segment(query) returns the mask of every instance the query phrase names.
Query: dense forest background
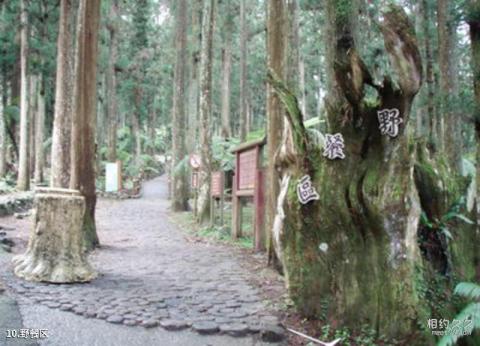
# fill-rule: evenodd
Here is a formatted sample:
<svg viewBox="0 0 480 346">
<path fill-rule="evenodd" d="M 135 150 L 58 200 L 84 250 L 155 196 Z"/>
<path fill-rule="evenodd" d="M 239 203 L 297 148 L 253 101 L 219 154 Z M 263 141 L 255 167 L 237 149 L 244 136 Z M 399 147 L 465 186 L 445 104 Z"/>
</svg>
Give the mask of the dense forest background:
<svg viewBox="0 0 480 346">
<path fill-rule="evenodd" d="M 307 317 L 328 319 L 354 328 L 364 320 L 378 332 L 412 344 L 433 343 L 425 322 L 432 316 L 453 318 L 463 302 L 453 294 L 459 282 L 475 282 L 479 277 L 478 203 L 480 176 L 476 168 L 480 157 L 479 74 L 479 31 L 480 5 L 478 0 L 453 1 L 443 0 L 396 1 L 366 0 L 277 0 L 263 1 L 231 0 L 107 0 L 0 0 L 0 188 L 5 192 L 30 189 L 30 184 L 77 188 L 87 199 L 86 248 L 98 246 L 94 223 L 96 191 L 104 189 L 104 163 L 122 161 L 126 188 L 134 189 L 141 179 L 167 171 L 171 177 L 172 211 L 190 210 L 190 153 L 200 154 L 197 223 L 209 224 L 211 175 L 214 170 L 230 171 L 235 164 L 231 150 L 240 143 L 267 137 L 265 157 L 266 207 L 265 243 L 271 264 L 284 273 L 289 292 L 299 311 Z M 327 135 L 340 133 L 345 141 L 345 157 L 328 161 L 319 153 Z M 385 109 L 396 110 L 401 128 L 388 138 L 379 132 L 377 114 Z M 306 174 L 319 193 L 318 201 L 304 206 L 297 200 L 296 183 Z"/>
<path fill-rule="evenodd" d="M 175 55 L 174 35 L 176 2 L 146 0 L 142 3 L 125 1 L 103 1 L 101 5 L 98 70 L 97 139 L 99 161 L 117 155 L 133 173 L 148 161 L 147 153 L 166 152 L 170 143 Z M 414 104 L 410 126 L 416 137 L 427 138 L 432 146 L 439 149 L 452 146 L 452 153 L 457 159 L 459 169 L 468 170 L 473 160 L 475 143 L 472 122 L 474 105 L 470 42 L 464 2 L 434 1 L 400 1 L 414 22 L 424 63 L 424 83 Z M 266 3 L 262 1 L 248 3 L 219 1 L 215 13 L 214 45 L 212 59 L 212 132 L 215 138 L 224 137 L 259 136 L 253 132 L 264 131 L 266 124 Z M 290 30 L 292 63 L 288 65 L 295 80 L 294 86 L 306 119 L 320 117 L 319 128 L 326 127 L 324 97 L 333 76 L 329 74 L 328 44 L 330 40 L 326 5 L 308 0 L 289 3 Z M 42 145 L 48 150 L 54 111 L 59 1 L 26 1 L 28 16 L 28 74 L 32 113 L 39 112 L 38 94 L 45 99 L 45 140 Z M 15 173 L 19 142 L 18 136 L 20 80 L 20 1 L 2 1 L 1 61 L 5 152 L 2 172 Z M 185 106 L 189 118 L 186 125 L 189 135 L 188 152 L 194 151 L 198 127 L 196 123 L 198 112 L 198 78 L 200 59 L 202 1 L 193 1 L 187 5 L 187 51 L 184 68 L 186 77 Z M 358 1 L 358 29 L 356 33 L 361 55 L 378 80 L 388 64 L 377 23 L 383 1 Z M 105 136 L 113 108 L 117 122 L 117 152 L 113 155 L 113 136 Z M 222 131 L 222 114 L 229 117 L 223 120 L 226 126 Z M 451 111 L 460 117 L 446 117 Z M 116 104 L 109 110 L 110 99 Z"/>
</svg>

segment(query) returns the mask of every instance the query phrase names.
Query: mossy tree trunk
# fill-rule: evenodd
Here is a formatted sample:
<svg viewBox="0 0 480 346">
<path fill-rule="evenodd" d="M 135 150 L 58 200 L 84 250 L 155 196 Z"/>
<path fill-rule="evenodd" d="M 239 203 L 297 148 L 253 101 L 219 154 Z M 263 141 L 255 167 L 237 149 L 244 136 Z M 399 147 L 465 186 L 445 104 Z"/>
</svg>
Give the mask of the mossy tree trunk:
<svg viewBox="0 0 480 346">
<path fill-rule="evenodd" d="M 382 84 L 375 84 L 357 52 L 350 24 L 349 1 L 329 3 L 333 8 L 336 40 L 334 66 L 338 95 L 329 101 L 327 109 L 331 133 L 341 133 L 345 140 L 345 160 L 329 160 L 323 157 L 303 126 L 302 117 L 296 99 L 272 73 L 269 79 L 287 109 L 286 123 L 288 128 L 276 157 L 276 165 L 281 171 L 281 185 L 274 228 L 274 237 L 285 271 L 291 295 L 302 312 L 310 316 L 327 317 L 347 326 L 356 327 L 363 322 L 374 326 L 379 333 L 400 338 L 414 338 L 412 331 L 418 330 L 417 322 L 422 322 L 422 306 L 414 279 L 422 260 L 417 243 L 417 228 L 420 216 L 420 204 L 413 177 L 414 149 L 409 143 L 405 129 L 409 118 L 412 102 L 421 85 L 422 75 L 421 61 L 412 25 L 401 8 L 391 7 L 384 13 L 381 30 L 396 80 L 386 75 Z M 393 138 L 381 134 L 376 111 L 396 108 L 402 119 L 398 136 Z M 296 189 L 298 180 L 307 173 L 310 177 L 321 198 L 302 206 L 297 198 Z M 377 91 L 377 99 L 374 104 L 365 102 L 364 91 L 366 84 Z"/>
</svg>

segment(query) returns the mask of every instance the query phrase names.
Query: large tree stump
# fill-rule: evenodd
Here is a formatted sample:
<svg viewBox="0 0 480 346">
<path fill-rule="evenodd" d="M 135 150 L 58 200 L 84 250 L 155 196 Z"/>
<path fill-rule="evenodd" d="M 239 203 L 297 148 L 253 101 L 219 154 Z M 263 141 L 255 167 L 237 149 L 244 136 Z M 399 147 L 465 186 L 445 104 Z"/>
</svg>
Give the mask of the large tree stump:
<svg viewBox="0 0 480 346">
<path fill-rule="evenodd" d="M 85 210 L 85 199 L 77 190 L 61 189 L 47 189 L 43 188 L 36 191 L 35 202 L 35 216 L 34 227 L 31 232 L 27 251 L 22 255 L 17 256 L 13 259 L 15 275 L 30 281 L 37 281 L 59 283 L 85 282 L 96 278 L 96 273 L 88 262 L 82 245 L 83 241 L 82 227 Z"/>
</svg>

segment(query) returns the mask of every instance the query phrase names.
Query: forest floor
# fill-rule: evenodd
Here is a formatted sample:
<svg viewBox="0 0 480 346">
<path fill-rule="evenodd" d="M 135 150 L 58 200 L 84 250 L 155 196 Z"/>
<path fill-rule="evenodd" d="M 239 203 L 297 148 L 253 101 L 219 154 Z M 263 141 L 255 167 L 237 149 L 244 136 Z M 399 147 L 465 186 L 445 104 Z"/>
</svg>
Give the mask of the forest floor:
<svg viewBox="0 0 480 346">
<path fill-rule="evenodd" d="M 272 300 L 285 294 L 279 280 L 265 281 L 265 277 L 259 275 L 259 257 L 249 259 L 246 252 L 216 243 L 197 241 L 175 224 L 168 209 L 166 177 L 161 177 L 145 183 L 142 198 L 125 200 L 100 199 L 97 208 L 97 224 L 101 247 L 90 255 L 90 261 L 99 273 L 98 278 L 87 284 L 58 285 L 26 282 L 14 277 L 10 263 L 12 254 L 0 254 L 0 280 L 6 285 L 6 295 L 17 302 L 24 328 L 48 330 L 48 338 L 36 340 L 42 345 L 227 345 L 264 345 L 267 341 L 280 340 L 285 332 L 279 325 L 282 314 Z M 30 218 L 3 217 L 0 224 L 9 229 L 9 236 L 15 243 L 13 255 L 25 251 L 31 224 Z M 0 346 L 7 341 L 16 344 L 13 339 L 5 340 L 4 334 L 0 336 Z M 19 328 L 18 323 L 9 328 Z"/>
</svg>

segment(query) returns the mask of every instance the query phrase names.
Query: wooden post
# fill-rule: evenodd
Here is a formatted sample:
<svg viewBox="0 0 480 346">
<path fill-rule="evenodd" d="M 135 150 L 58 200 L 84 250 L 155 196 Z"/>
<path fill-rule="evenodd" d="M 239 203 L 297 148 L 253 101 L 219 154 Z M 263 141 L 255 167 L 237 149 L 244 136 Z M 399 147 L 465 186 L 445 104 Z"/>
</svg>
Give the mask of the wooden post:
<svg viewBox="0 0 480 346">
<path fill-rule="evenodd" d="M 237 195 L 237 184 L 238 174 L 234 175 L 233 183 L 232 204 L 232 239 L 236 239 L 241 236 L 241 226 L 240 222 L 241 220 L 241 215 L 239 215 L 241 212 L 241 204 L 238 196 Z"/>
<path fill-rule="evenodd" d="M 198 191 L 195 187 L 194 192 L 194 215 L 196 219 L 197 216 L 197 206 L 198 192 L 196 191 Z"/>
<path fill-rule="evenodd" d="M 220 222 L 222 228 L 224 225 L 224 207 L 225 189 L 225 173 L 226 172 L 222 171 L 221 176 L 221 183 L 222 189 L 221 187 L 220 204 Z"/>
<path fill-rule="evenodd" d="M 122 177 L 122 161 L 118 160 L 117 159 L 117 163 L 118 171 L 117 169 L 118 177 L 118 181 L 117 179 L 118 185 L 118 191 L 122 190 L 122 184 L 123 186 Z"/>
<path fill-rule="evenodd" d="M 265 243 L 264 220 L 265 205 L 264 192 L 264 173 L 262 169 L 258 169 L 256 173 L 256 181 L 254 199 L 254 207 L 255 211 L 254 216 L 254 227 L 255 247 L 255 251 L 263 251 L 265 248 Z"/>
<path fill-rule="evenodd" d="M 210 197 L 210 225 L 213 227 L 215 224 L 215 197 L 211 196 Z"/>
</svg>

